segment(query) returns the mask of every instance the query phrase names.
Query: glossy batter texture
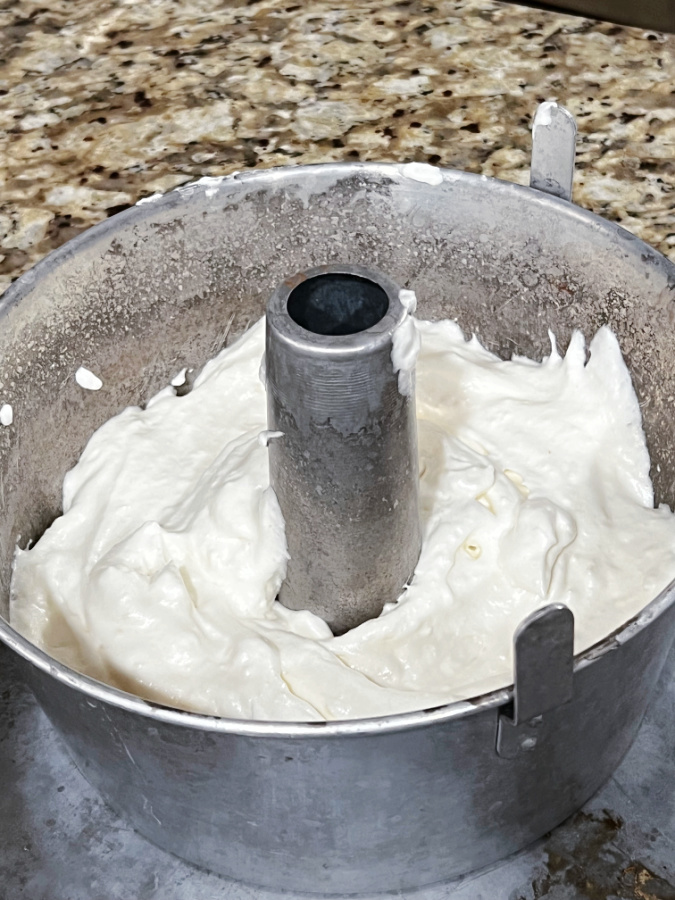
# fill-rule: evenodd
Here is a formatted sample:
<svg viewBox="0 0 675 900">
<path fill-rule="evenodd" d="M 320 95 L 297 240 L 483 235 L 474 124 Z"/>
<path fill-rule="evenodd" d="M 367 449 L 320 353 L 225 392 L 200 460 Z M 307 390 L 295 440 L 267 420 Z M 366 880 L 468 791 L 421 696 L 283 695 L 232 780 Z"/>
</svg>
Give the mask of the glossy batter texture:
<svg viewBox="0 0 675 900">
<path fill-rule="evenodd" d="M 415 322 L 421 341 L 416 384 L 424 545 L 412 584 L 381 616 L 336 639 L 314 614 L 287 610 L 275 601 L 287 559 L 283 520 L 268 477 L 265 391 L 259 378 L 265 331 L 262 320 L 205 367 L 191 392 L 179 398 L 169 386 L 143 408 L 129 408 L 97 430 L 64 483 L 64 513 L 32 549 L 16 552 L 10 619 L 19 630 L 53 656 L 83 672 L 144 697 L 182 708 L 228 717 L 298 721 L 354 718 L 409 711 L 469 697 L 511 683 L 511 637 L 520 620 L 540 606 L 558 601 L 568 604 L 576 616 L 576 648 L 581 651 L 610 633 L 650 602 L 675 575 L 675 518 L 667 507 L 654 508 L 647 453 L 637 401 L 614 334 L 601 328 L 587 351 L 581 334 L 574 335 L 564 358 L 555 349 L 540 363 L 521 358 L 501 362 L 452 322 Z"/>
</svg>

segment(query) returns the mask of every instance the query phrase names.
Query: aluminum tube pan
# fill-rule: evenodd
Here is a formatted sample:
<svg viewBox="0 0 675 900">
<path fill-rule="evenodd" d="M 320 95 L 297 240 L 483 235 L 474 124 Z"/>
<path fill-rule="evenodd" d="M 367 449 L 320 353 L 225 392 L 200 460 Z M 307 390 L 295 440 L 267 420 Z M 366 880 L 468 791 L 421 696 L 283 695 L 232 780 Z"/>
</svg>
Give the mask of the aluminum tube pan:
<svg viewBox="0 0 675 900">
<path fill-rule="evenodd" d="M 409 313 L 399 298 L 399 287 L 387 277 L 361 266 L 337 264 L 313 269 L 282 282 L 268 304 L 266 340 L 266 370 L 269 429 L 282 435 L 270 441 L 270 475 L 285 521 L 290 560 L 279 598 L 289 609 L 308 609 L 325 619 L 337 635 L 380 614 L 385 603 L 395 601 L 411 577 L 420 552 L 421 538 L 418 508 L 418 463 L 414 388 L 401 392 L 392 360 L 393 335 Z"/>
<path fill-rule="evenodd" d="M 257 171 L 186 186 L 110 218 L 61 247 L 12 285 L 0 301 L 0 356 L 3 361 L 3 399 L 15 409 L 14 424 L 0 430 L 0 470 L 4 514 L 0 523 L 0 613 L 6 617 L 9 573 L 15 544 L 36 539 L 60 511 L 62 480 L 95 429 L 126 406 L 152 396 L 183 366 L 198 368 L 262 314 L 270 294 L 286 274 L 335 257 L 378 268 L 417 291 L 422 318 L 452 318 L 506 359 L 515 352 L 539 358 L 549 353 L 548 327 L 565 347 L 573 328 L 590 338 L 601 324 L 611 324 L 627 357 L 641 405 L 657 502 L 675 503 L 675 448 L 671 397 L 675 394 L 675 265 L 621 227 L 539 190 L 466 173 L 440 169 L 441 183 L 418 180 L 406 165 L 352 163 Z M 571 814 L 608 778 L 634 737 L 675 632 L 675 581 L 636 616 L 575 659 L 573 700 L 542 717 L 535 747 L 508 760 L 495 753 L 498 723 L 512 694 L 510 687 L 430 710 L 351 721 L 299 723 L 221 719 L 162 706 L 93 680 L 52 659 L 0 618 L 0 639 L 26 661 L 24 674 L 88 780 L 146 837 L 201 866 L 278 890 L 348 893 L 401 890 L 468 873 L 522 848 Z M 103 379 L 103 390 L 83 393 L 72 376 L 83 360 Z"/>
</svg>

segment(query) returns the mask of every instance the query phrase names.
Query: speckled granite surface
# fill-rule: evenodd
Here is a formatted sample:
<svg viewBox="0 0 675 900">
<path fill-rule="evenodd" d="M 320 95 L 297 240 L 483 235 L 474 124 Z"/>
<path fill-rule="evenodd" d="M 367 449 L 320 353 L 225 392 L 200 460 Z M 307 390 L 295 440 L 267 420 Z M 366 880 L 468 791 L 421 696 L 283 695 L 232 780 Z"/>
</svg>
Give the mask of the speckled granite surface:
<svg viewBox="0 0 675 900">
<path fill-rule="evenodd" d="M 617 221 L 675 259 L 675 37 L 487 0 L 439 0 L 435 2 L 364 0 L 223 2 L 219 0 L 49 0 L 6 0 L 0 3 L 0 289 L 64 240 L 143 197 L 206 174 L 222 174 L 246 167 L 347 160 L 427 161 L 520 182 L 528 179 L 531 117 L 538 101 L 556 98 L 577 116 L 580 132 L 575 198 L 581 205 Z"/>
</svg>

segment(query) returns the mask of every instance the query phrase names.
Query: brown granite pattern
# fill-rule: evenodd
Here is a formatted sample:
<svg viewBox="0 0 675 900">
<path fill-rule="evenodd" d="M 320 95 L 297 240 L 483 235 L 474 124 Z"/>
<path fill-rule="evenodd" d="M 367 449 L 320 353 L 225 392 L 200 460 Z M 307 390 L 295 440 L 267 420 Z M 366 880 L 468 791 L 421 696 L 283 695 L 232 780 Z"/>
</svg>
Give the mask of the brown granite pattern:
<svg viewBox="0 0 675 900">
<path fill-rule="evenodd" d="M 427 161 L 520 182 L 528 180 L 531 117 L 538 101 L 557 98 L 577 116 L 580 132 L 575 199 L 582 205 L 618 222 L 675 259 L 675 37 L 487 0 L 308 0 L 223 1 L 219 0 L 50 0 L 47 6 L 31 0 L 0 0 L 0 289 L 53 248 L 84 229 L 149 194 L 168 189 L 199 176 L 222 174 L 246 167 L 347 160 Z"/>
</svg>

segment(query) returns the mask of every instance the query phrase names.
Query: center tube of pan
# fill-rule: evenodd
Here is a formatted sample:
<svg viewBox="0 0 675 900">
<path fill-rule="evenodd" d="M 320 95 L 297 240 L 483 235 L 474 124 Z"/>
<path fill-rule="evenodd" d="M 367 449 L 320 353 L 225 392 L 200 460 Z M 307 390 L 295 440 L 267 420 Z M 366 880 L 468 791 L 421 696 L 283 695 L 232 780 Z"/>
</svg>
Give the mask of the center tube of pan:
<svg viewBox="0 0 675 900">
<path fill-rule="evenodd" d="M 303 272 L 283 282 L 269 300 L 266 329 L 266 371 L 269 429 L 283 434 L 269 444 L 271 483 L 283 513 L 290 560 L 278 599 L 290 609 L 307 609 L 322 617 L 338 635 L 380 614 L 385 604 L 396 600 L 412 576 L 421 549 L 417 437 L 413 378 L 402 392 L 392 359 L 394 333 L 409 316 L 397 285 L 385 276 L 356 265 L 331 265 Z"/>
</svg>

